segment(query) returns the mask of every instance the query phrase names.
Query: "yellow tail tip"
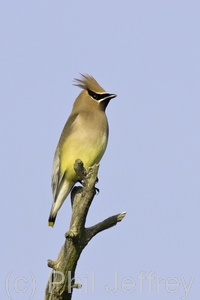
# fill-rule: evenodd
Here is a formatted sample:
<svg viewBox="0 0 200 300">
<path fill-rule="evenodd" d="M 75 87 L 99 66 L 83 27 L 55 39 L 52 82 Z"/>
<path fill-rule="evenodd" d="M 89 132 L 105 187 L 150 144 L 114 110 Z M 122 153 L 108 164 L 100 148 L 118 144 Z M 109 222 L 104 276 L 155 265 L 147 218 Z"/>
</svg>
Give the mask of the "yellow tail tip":
<svg viewBox="0 0 200 300">
<path fill-rule="evenodd" d="M 54 222 L 48 222 L 48 226 L 53 227 L 54 226 Z"/>
</svg>

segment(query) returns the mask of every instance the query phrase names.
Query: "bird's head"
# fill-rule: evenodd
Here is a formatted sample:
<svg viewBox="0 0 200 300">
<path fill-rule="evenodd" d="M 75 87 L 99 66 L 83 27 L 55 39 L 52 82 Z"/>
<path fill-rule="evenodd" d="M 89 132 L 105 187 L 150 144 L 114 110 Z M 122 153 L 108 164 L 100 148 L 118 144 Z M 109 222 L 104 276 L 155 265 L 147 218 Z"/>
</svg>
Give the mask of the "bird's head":
<svg viewBox="0 0 200 300">
<path fill-rule="evenodd" d="M 91 107 L 92 106 L 105 111 L 106 108 L 108 104 L 111 99 L 116 97 L 118 95 L 107 93 L 98 83 L 92 76 L 86 75 L 81 74 L 82 78 L 83 79 L 76 79 L 75 77 L 75 81 L 74 85 L 78 86 L 83 89 L 83 90 L 77 98 L 76 101 L 78 100 L 78 102 L 80 101 L 87 105 L 88 103 Z"/>
</svg>

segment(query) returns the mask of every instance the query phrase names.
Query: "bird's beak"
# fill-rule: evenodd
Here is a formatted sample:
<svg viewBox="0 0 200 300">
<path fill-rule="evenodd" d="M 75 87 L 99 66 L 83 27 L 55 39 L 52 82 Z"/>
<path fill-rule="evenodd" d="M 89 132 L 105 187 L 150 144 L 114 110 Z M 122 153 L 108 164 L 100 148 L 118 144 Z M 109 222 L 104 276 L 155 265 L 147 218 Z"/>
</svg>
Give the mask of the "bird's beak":
<svg viewBox="0 0 200 300">
<path fill-rule="evenodd" d="M 116 97 L 118 95 L 114 94 L 110 94 L 108 98 L 111 99 Z"/>
</svg>

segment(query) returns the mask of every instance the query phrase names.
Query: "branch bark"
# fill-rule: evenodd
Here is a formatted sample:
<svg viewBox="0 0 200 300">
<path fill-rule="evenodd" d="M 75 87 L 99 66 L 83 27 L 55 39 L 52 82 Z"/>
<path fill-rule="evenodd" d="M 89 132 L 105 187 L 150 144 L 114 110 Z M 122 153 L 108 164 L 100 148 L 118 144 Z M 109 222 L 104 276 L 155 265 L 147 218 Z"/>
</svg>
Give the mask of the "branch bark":
<svg viewBox="0 0 200 300">
<path fill-rule="evenodd" d="M 98 181 L 97 177 L 99 165 L 96 164 L 92 167 L 85 169 L 81 160 L 77 159 L 74 166 L 74 169 L 81 179 L 83 187 L 76 187 L 71 191 L 72 214 L 69 231 L 65 235 L 65 241 L 56 260 L 54 261 L 48 259 L 48 265 L 52 270 L 49 280 L 48 280 L 45 292 L 45 300 L 70 300 L 72 297 L 73 288 L 81 288 L 80 284 L 74 281 L 76 266 L 82 251 L 91 239 L 98 233 L 115 225 L 125 217 L 126 211 L 110 217 L 99 223 L 91 227 L 85 228 L 86 217 L 89 209 L 97 190 L 95 187 L 96 182 Z"/>
</svg>

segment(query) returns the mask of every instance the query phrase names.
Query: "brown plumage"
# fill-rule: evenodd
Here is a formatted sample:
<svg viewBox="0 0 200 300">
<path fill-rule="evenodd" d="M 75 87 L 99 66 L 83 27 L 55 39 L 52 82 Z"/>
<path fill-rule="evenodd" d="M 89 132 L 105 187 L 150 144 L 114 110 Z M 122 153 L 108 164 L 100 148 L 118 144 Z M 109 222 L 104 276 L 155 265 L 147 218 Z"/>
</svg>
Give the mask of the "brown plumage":
<svg viewBox="0 0 200 300">
<path fill-rule="evenodd" d="M 89 74 L 80 74 L 83 78 L 84 79 L 79 79 L 75 78 L 74 81 L 77 82 L 73 84 L 85 90 L 90 90 L 94 92 L 100 93 L 104 93 L 106 92 L 98 83 L 93 77 L 88 75 Z"/>
<path fill-rule="evenodd" d="M 52 179 L 53 202 L 48 222 L 53 228 L 57 213 L 61 206 L 75 184 L 79 179 L 74 170 L 74 166 L 75 160 L 79 158 L 83 161 L 85 168 L 91 166 L 95 163 L 99 163 L 106 149 L 108 138 L 108 124 L 105 110 L 110 100 L 117 96 L 114 94 L 110 94 L 105 91 L 92 76 L 86 75 L 81 75 L 83 79 L 75 79 L 75 85 L 80 87 L 83 89 L 75 101 L 73 105 L 72 111 L 64 127 L 55 152 L 53 164 Z"/>
</svg>

